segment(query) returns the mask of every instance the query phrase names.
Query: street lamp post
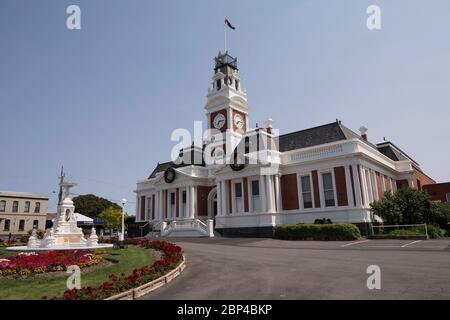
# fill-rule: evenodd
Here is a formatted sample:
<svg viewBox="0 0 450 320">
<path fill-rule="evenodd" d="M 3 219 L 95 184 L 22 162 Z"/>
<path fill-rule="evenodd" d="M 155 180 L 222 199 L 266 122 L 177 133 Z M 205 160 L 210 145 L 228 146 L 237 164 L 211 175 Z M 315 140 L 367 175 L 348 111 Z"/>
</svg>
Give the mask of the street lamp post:
<svg viewBox="0 0 450 320">
<path fill-rule="evenodd" d="M 122 219 L 121 230 L 121 234 L 119 240 L 121 245 L 123 245 L 124 239 L 125 226 L 124 223 L 125 209 L 125 205 L 127 202 L 127 198 L 126 200 L 125 198 L 121 200 L 122 206 Z"/>
</svg>

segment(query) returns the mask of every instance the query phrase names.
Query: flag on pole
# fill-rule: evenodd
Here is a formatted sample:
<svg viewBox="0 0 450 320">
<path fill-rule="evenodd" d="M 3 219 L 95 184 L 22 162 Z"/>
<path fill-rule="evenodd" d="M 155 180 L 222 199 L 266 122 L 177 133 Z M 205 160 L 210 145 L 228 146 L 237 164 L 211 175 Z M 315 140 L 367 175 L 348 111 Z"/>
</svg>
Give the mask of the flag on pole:
<svg viewBox="0 0 450 320">
<path fill-rule="evenodd" d="M 229 27 L 230 29 L 235 30 L 235 27 L 231 24 L 227 18 L 225 18 L 225 25 Z"/>
</svg>

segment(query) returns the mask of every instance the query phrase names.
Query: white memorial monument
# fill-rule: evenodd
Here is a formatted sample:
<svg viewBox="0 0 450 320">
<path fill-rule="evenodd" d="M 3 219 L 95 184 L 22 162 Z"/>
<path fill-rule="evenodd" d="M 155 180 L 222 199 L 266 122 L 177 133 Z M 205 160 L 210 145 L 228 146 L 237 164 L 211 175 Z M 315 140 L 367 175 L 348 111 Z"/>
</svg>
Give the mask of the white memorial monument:
<svg viewBox="0 0 450 320">
<path fill-rule="evenodd" d="M 99 244 L 95 228 L 93 227 L 89 238 L 85 239 L 81 228 L 77 227 L 76 215 L 74 211 L 75 207 L 71 198 L 70 197 L 70 188 L 76 187 L 76 183 L 64 182 L 62 174 L 60 185 L 60 199 L 64 199 L 58 204 L 58 213 L 53 223 L 53 227 L 46 230 L 43 240 L 38 238 L 36 230 L 34 228 L 26 246 L 8 247 L 7 250 L 21 251 L 52 250 L 96 249 L 101 248 L 113 247 L 113 244 Z"/>
</svg>

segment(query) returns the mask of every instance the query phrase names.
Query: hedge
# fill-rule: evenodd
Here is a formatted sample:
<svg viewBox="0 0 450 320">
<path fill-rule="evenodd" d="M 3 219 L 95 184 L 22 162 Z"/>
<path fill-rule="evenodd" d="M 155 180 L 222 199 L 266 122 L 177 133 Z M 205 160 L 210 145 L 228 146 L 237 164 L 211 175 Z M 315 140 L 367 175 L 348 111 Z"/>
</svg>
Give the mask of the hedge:
<svg viewBox="0 0 450 320">
<path fill-rule="evenodd" d="M 337 224 L 289 224 L 277 226 L 274 233 L 274 238 L 285 240 L 317 240 L 330 241 L 351 240 L 355 240 L 361 238 L 360 230 L 355 225 L 346 223 L 339 223 Z"/>
</svg>

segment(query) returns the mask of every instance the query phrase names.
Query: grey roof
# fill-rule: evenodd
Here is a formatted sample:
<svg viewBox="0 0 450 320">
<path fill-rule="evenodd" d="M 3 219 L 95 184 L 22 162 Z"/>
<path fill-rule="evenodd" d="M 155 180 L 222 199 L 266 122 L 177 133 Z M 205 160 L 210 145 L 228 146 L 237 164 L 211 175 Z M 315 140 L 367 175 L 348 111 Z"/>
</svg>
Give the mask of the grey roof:
<svg viewBox="0 0 450 320">
<path fill-rule="evenodd" d="M 158 163 L 156 167 L 152 172 L 148 178 L 149 179 L 156 177 L 156 174 L 159 172 L 163 172 L 169 168 L 177 168 L 186 166 L 188 165 L 182 164 L 175 164 L 174 162 L 170 161 L 171 162 Z"/>
<path fill-rule="evenodd" d="M 377 147 L 369 142 L 362 139 L 360 135 L 357 134 L 337 121 L 335 122 L 315 127 L 286 134 L 279 136 L 279 146 L 280 152 L 284 152 L 299 149 L 335 142 L 345 140 L 358 139 L 377 150 Z"/>
<path fill-rule="evenodd" d="M 414 160 L 409 157 L 392 143 L 384 143 L 376 145 L 365 140 L 358 134 L 346 127 L 339 121 L 336 121 L 327 124 L 294 132 L 282 135 L 279 136 L 279 151 L 284 152 L 341 141 L 354 139 L 358 139 L 375 150 L 385 155 L 395 161 L 409 159 L 418 164 Z M 172 162 L 166 162 L 164 163 L 158 164 L 149 177 L 149 179 L 154 178 L 158 172 L 162 172 L 171 167 L 176 168 L 186 166 L 185 164 L 177 165 Z M 255 131 L 258 135 L 260 130 L 266 130 L 262 128 L 260 128 Z M 242 149 L 236 147 L 235 152 Z M 241 143 L 245 143 L 245 139 L 242 139 Z"/>
<path fill-rule="evenodd" d="M 416 161 L 409 156 L 394 144 L 389 141 L 388 141 L 377 144 L 377 148 L 380 152 L 394 161 L 409 160 L 413 161 L 416 165 L 419 165 Z"/>
</svg>

